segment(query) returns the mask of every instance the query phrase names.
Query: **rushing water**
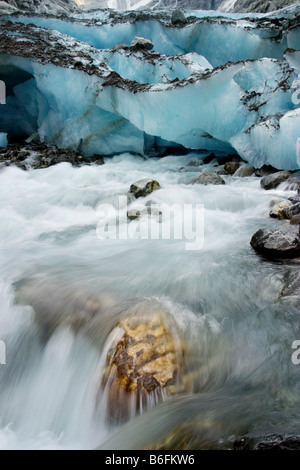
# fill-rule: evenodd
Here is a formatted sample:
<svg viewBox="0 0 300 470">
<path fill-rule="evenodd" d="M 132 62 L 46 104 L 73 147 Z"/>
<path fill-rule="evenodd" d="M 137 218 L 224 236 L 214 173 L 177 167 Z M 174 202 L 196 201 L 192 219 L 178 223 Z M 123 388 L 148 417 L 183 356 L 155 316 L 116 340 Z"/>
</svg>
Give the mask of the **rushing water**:
<svg viewBox="0 0 300 470">
<path fill-rule="evenodd" d="M 210 447 L 244 433 L 254 426 L 261 426 L 266 430 L 297 429 L 299 425 L 299 371 L 291 362 L 292 342 L 300 337 L 297 309 L 288 303 L 279 302 L 278 297 L 286 266 L 265 261 L 255 254 L 249 244 L 251 236 L 258 228 L 280 224 L 268 218 L 270 200 L 290 193 L 279 191 L 262 191 L 258 178 L 226 178 L 226 186 L 187 185 L 198 173 L 179 171 L 192 156 L 145 160 L 125 154 L 107 160 L 105 165 L 76 168 L 64 163 L 48 169 L 24 172 L 13 167 L 0 170 L 0 340 L 5 341 L 7 350 L 6 365 L 0 365 L 0 449 L 25 448 L 121 448 L 130 449 L 154 446 L 165 439 L 175 429 L 195 446 Z M 189 350 L 186 385 L 183 392 L 158 404 L 154 403 L 139 416 L 133 413 L 128 423 L 107 423 L 104 397 L 100 393 L 99 382 L 107 347 L 107 338 L 117 319 L 108 313 L 112 305 L 143 298 L 160 303 L 167 309 Z M 131 184 L 145 176 L 159 180 L 162 188 L 147 198 L 159 203 L 174 204 L 205 204 L 204 249 L 187 252 L 184 240 L 100 240 L 97 235 L 101 204 L 115 204 L 118 196 L 126 194 Z M 100 320 L 97 346 L 81 333 L 76 334 L 66 327 L 41 335 L 41 325 L 35 319 L 32 307 L 19 299 L 24 279 L 38 279 L 33 296 L 46 316 L 60 311 L 67 302 L 84 302 L 91 298 L 102 298 L 103 313 Z"/>
</svg>

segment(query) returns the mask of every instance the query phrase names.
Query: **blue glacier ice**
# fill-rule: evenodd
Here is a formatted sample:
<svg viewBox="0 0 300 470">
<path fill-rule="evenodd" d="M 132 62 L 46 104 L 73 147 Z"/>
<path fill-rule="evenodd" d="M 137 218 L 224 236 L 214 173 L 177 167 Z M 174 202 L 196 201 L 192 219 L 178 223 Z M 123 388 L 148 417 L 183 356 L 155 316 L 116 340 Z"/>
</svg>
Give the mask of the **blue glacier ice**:
<svg viewBox="0 0 300 470">
<path fill-rule="evenodd" d="M 6 147 L 7 145 L 7 135 L 4 133 L 0 133 L 0 147 Z"/>
<path fill-rule="evenodd" d="M 300 29 L 297 13 L 281 22 L 269 15 L 262 15 L 258 18 L 236 18 L 209 16 L 190 19 L 185 27 L 173 27 L 167 14 L 150 14 L 142 20 L 136 12 L 135 17 L 110 17 L 103 12 L 92 20 L 90 12 L 64 20 L 51 17 L 12 16 L 9 23 L 5 17 L 0 23 L 0 33 L 6 42 L 0 48 L 0 79 L 6 80 L 8 89 L 7 104 L 0 109 L 0 132 L 7 133 L 9 141 L 38 134 L 41 140 L 78 151 L 89 157 L 96 154 L 111 155 L 126 152 L 148 155 L 160 154 L 167 148 L 175 149 L 206 150 L 211 152 L 236 153 L 256 167 L 269 164 L 281 169 L 298 169 L 300 165 L 299 147 L 300 129 L 299 113 Z M 153 51 L 132 51 L 129 47 L 133 38 L 138 35 L 151 40 L 154 45 Z M 120 42 L 125 45 L 113 49 Z"/>
</svg>

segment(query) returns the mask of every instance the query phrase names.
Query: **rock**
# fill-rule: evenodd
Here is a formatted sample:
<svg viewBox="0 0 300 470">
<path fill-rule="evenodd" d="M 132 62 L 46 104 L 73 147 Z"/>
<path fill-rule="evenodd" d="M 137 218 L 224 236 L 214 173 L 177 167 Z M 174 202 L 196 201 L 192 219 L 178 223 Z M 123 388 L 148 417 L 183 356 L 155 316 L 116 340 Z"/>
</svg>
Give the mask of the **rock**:
<svg viewBox="0 0 300 470">
<path fill-rule="evenodd" d="M 260 168 L 255 170 L 255 175 L 258 177 L 263 177 L 277 172 L 278 170 L 272 166 L 270 165 L 264 165 Z"/>
<path fill-rule="evenodd" d="M 287 180 L 291 177 L 291 172 L 287 171 L 280 171 L 263 177 L 261 181 L 261 187 L 266 190 L 269 190 L 277 188 L 281 183 Z"/>
<path fill-rule="evenodd" d="M 90 159 L 93 164 L 101 166 L 104 165 L 104 160 L 102 156 L 100 155 L 95 155 L 92 157 L 90 157 Z"/>
<path fill-rule="evenodd" d="M 184 14 L 181 10 L 177 9 L 172 12 L 172 15 L 171 20 L 173 25 L 178 25 L 187 23 L 187 20 Z"/>
<path fill-rule="evenodd" d="M 298 191 L 299 193 L 300 183 L 300 176 L 298 175 L 294 175 L 296 176 L 292 176 L 287 182 L 287 185 L 286 190 L 291 191 Z"/>
<path fill-rule="evenodd" d="M 300 195 L 297 195 L 293 196 L 287 199 L 290 201 L 294 204 L 300 203 Z"/>
<path fill-rule="evenodd" d="M 128 50 L 129 48 L 129 46 L 125 44 L 118 44 L 114 46 L 112 50 L 114 52 L 116 52 L 120 50 Z"/>
<path fill-rule="evenodd" d="M 300 214 L 292 216 L 292 218 L 290 220 L 290 224 L 293 225 L 300 225 Z"/>
<path fill-rule="evenodd" d="M 155 207 L 147 206 L 149 207 L 142 206 L 144 207 L 131 208 L 128 210 L 127 215 L 128 219 L 132 220 L 136 220 L 145 215 L 156 217 L 158 217 L 162 215 L 162 213 L 159 208 L 160 207 Z"/>
<path fill-rule="evenodd" d="M 130 188 L 130 192 L 136 199 L 139 198 L 148 196 L 148 195 L 157 190 L 161 189 L 160 185 L 157 181 L 147 178 L 146 178 L 132 184 Z"/>
<path fill-rule="evenodd" d="M 242 163 L 243 161 L 241 157 L 239 155 L 235 154 L 230 154 L 223 157 L 216 157 L 218 158 L 218 162 L 220 165 L 224 165 L 227 163 L 232 163 L 230 162 L 238 163 Z"/>
<path fill-rule="evenodd" d="M 300 255 L 300 241 L 299 234 L 291 231 L 279 230 L 271 229 L 265 228 L 267 229 L 261 229 L 254 234 L 251 240 L 251 245 L 256 251 L 265 255 L 271 258 L 289 258 L 296 257 Z"/>
<path fill-rule="evenodd" d="M 225 182 L 223 178 L 215 172 L 205 172 L 207 173 L 203 173 L 199 176 L 190 182 L 189 184 L 194 184 L 211 185 L 209 184 L 216 185 L 225 185 Z"/>
<path fill-rule="evenodd" d="M 149 39 L 144 39 L 146 38 L 136 36 L 132 41 L 130 47 L 130 49 L 131 51 L 148 50 L 148 51 L 153 49 L 154 45 L 153 44 Z"/>
<path fill-rule="evenodd" d="M 236 171 L 240 168 L 241 164 L 239 162 L 235 162 L 231 161 L 233 162 L 228 162 L 224 165 L 224 169 L 228 174 L 233 175 L 234 175 Z"/>
<path fill-rule="evenodd" d="M 74 166 L 88 165 L 91 163 L 92 159 L 83 156 L 78 152 L 71 150 L 64 150 L 60 149 L 54 145 L 47 145 L 43 143 L 38 143 L 30 142 L 32 143 L 14 144 L 8 145 L 8 147 L 1 150 L 0 155 L 0 163 L 2 163 L 6 166 L 15 165 L 24 170 L 31 169 L 44 169 L 57 164 L 65 162 L 72 164 Z M 96 156 L 96 161 L 97 159 L 100 165 L 104 163 L 100 156 Z"/>
<path fill-rule="evenodd" d="M 246 164 L 241 166 L 240 166 L 234 174 L 235 177 L 249 177 L 253 175 L 254 175 L 255 171 L 254 166 L 253 168 L 250 164 Z"/>
<path fill-rule="evenodd" d="M 274 434 L 276 433 L 265 436 L 246 436 L 235 440 L 233 446 L 233 450 L 261 450 L 259 451 L 266 450 L 300 450 L 300 435 L 290 435 Z"/>
<path fill-rule="evenodd" d="M 217 160 L 217 158 L 215 154 L 213 153 L 211 153 L 211 154 L 204 158 L 204 163 L 207 164 L 211 163 L 212 161 Z"/>
<path fill-rule="evenodd" d="M 283 211 L 284 218 L 289 219 L 293 219 L 291 218 L 300 214 L 300 202 L 299 202 L 295 204 L 290 203 L 292 204 L 291 205 L 285 208 Z"/>
<path fill-rule="evenodd" d="M 287 200 L 284 200 L 274 205 L 269 214 L 269 216 L 273 218 L 277 218 L 280 220 L 286 219 L 285 212 L 283 211 L 293 205 L 292 204 L 291 201 Z"/>
<path fill-rule="evenodd" d="M 94 321 L 98 314 L 103 315 L 105 311 L 110 309 L 115 303 L 113 298 L 109 293 L 96 294 L 83 288 L 76 288 L 63 279 L 31 277 L 31 278 L 22 279 L 14 284 L 17 302 L 29 305 L 33 308 L 35 321 L 39 328 L 40 333 L 43 338 L 47 340 L 58 328 L 70 328 L 76 333 L 86 328 L 90 322 Z"/>
<path fill-rule="evenodd" d="M 203 165 L 204 164 L 203 160 L 199 159 L 192 159 L 187 165 L 187 167 L 198 167 Z"/>
<path fill-rule="evenodd" d="M 293 297 L 293 300 L 295 300 L 297 305 L 300 304 L 300 274 L 299 270 L 295 271 L 290 270 L 285 274 L 284 279 L 284 286 L 281 292 L 280 297 L 284 298 L 289 297 Z"/>
<path fill-rule="evenodd" d="M 142 402 L 145 404 L 149 395 L 154 393 L 157 398 L 162 394 L 163 390 L 172 392 L 172 388 L 176 384 L 179 365 L 178 343 L 166 324 L 158 307 L 140 303 L 132 314 L 125 318 L 120 320 L 112 334 L 114 341 L 107 355 L 106 366 L 102 381 L 102 390 L 106 390 L 108 414 L 110 418 L 123 419 L 127 417 L 133 404 L 133 402 L 138 410 Z"/>
</svg>

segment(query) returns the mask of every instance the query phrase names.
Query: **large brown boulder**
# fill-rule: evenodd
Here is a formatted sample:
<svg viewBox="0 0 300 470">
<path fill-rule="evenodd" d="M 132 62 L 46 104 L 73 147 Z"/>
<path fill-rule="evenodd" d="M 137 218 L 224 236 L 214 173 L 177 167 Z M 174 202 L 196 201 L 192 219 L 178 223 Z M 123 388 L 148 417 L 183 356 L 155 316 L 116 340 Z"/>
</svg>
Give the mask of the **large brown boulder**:
<svg viewBox="0 0 300 470">
<path fill-rule="evenodd" d="M 154 402 L 160 401 L 164 393 L 172 393 L 177 382 L 178 372 L 181 353 L 179 343 L 164 319 L 159 309 L 154 309 L 141 305 L 134 314 L 120 320 L 112 334 L 112 344 L 107 355 L 105 370 L 102 381 L 102 388 L 107 398 L 107 407 L 109 418 L 118 420 L 127 418 L 134 407 L 135 412 L 139 410 L 141 405 L 146 406 L 150 399 Z"/>
</svg>

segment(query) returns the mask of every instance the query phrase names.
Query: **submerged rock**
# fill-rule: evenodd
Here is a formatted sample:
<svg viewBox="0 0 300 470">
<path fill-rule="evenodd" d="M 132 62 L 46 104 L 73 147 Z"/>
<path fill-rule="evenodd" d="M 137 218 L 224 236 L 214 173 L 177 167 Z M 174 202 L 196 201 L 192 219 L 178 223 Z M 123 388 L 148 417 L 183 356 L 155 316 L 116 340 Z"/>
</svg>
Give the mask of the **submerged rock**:
<svg viewBox="0 0 300 470">
<path fill-rule="evenodd" d="M 280 297 L 285 298 L 291 298 L 295 301 L 296 305 L 300 305 L 300 273 L 297 269 L 297 271 L 293 271 L 291 270 L 286 273 L 284 280 L 284 286 L 281 292 Z"/>
<path fill-rule="evenodd" d="M 266 228 L 267 229 L 261 229 L 254 234 L 251 240 L 251 245 L 256 251 L 265 255 L 271 258 L 289 258 L 296 257 L 300 255 L 300 239 L 299 234 L 291 231 L 270 229 Z"/>
<path fill-rule="evenodd" d="M 261 187 L 266 190 L 276 189 L 281 183 L 287 180 L 291 177 L 291 172 L 287 171 L 280 171 L 273 174 L 268 175 L 263 177 L 261 181 Z"/>
<path fill-rule="evenodd" d="M 292 216 L 292 218 L 290 220 L 290 224 L 293 225 L 300 225 L 300 214 Z"/>
<path fill-rule="evenodd" d="M 190 184 L 194 184 L 211 185 L 225 185 L 225 182 L 223 178 L 216 172 L 206 172 L 197 177 L 190 182 Z"/>
<path fill-rule="evenodd" d="M 161 189 L 161 187 L 159 183 L 155 180 L 149 178 L 145 178 L 145 179 L 140 180 L 132 184 L 130 188 L 130 194 L 132 194 L 136 199 L 147 196 L 153 192 L 157 190 Z"/>
</svg>

